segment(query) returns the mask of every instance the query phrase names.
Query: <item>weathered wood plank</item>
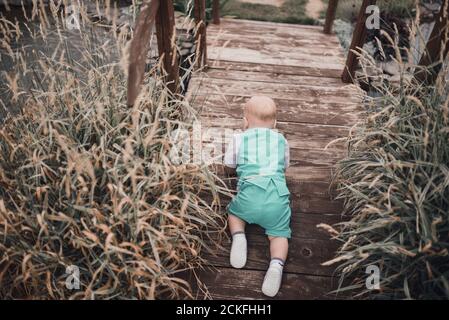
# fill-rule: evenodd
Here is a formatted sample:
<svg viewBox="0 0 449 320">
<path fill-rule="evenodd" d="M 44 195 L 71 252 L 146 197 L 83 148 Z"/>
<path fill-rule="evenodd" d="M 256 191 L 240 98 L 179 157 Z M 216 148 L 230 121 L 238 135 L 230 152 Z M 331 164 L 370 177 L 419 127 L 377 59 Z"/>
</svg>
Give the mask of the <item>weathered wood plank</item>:
<svg viewBox="0 0 449 320">
<path fill-rule="evenodd" d="M 268 34 L 263 39 L 241 32 L 238 34 L 225 31 L 221 32 L 213 33 L 208 42 L 212 47 L 221 47 L 227 43 L 237 46 L 241 46 L 250 45 L 248 46 L 258 45 L 259 49 L 264 50 L 267 48 L 285 48 L 292 53 L 297 52 L 294 50 L 288 50 L 288 47 L 294 45 L 301 45 L 300 52 L 310 52 L 309 49 L 321 55 L 327 52 L 331 52 L 335 54 L 335 56 L 344 56 L 343 52 L 339 50 L 336 38 L 330 40 L 320 35 L 315 35 L 307 37 L 278 37 Z M 320 53 L 319 48 L 324 51 Z"/>
<path fill-rule="evenodd" d="M 341 70 L 329 69 L 320 69 L 315 67 L 307 66 L 285 66 L 265 63 L 265 64 L 250 62 L 229 61 L 222 59 L 209 59 L 208 62 L 209 67 L 214 69 L 235 70 L 246 71 L 267 72 L 284 74 L 301 75 L 308 76 L 336 78 L 340 78 L 341 74 Z"/>
<path fill-rule="evenodd" d="M 261 50 L 269 49 L 274 53 L 276 49 L 279 50 L 288 51 L 292 53 L 296 52 L 314 54 L 322 56 L 331 56 L 340 59 L 344 57 L 344 55 L 341 50 L 339 50 L 336 44 L 331 42 L 331 43 L 315 37 L 309 39 L 299 38 L 298 37 L 290 38 L 271 37 L 269 36 L 262 39 L 253 36 L 243 35 L 245 34 L 238 35 L 227 33 L 222 33 L 218 34 L 213 34 L 208 40 L 208 46 L 220 48 L 225 46 L 236 47 L 247 47 L 253 49 L 257 48 Z M 295 51 L 287 50 L 293 46 L 295 46 Z"/>
<path fill-rule="evenodd" d="M 335 35 L 329 35 L 325 34 L 318 28 L 305 28 L 304 25 L 282 24 L 275 25 L 271 24 L 245 22 L 241 21 L 237 22 L 226 19 L 222 21 L 221 26 L 210 26 L 210 32 L 214 33 L 218 33 L 222 30 L 234 34 L 243 34 L 256 35 L 259 37 L 273 36 L 289 38 L 290 37 L 319 37 L 326 40 L 335 42 L 339 41 Z"/>
<path fill-rule="evenodd" d="M 212 79 L 223 79 L 241 81 L 253 81 L 275 83 L 292 84 L 299 85 L 320 86 L 341 88 L 344 86 L 340 80 L 335 78 L 329 78 L 309 76 L 294 75 L 271 72 L 239 71 L 241 70 L 228 70 L 212 69 L 198 75 L 197 74 L 196 78 Z"/>
<path fill-rule="evenodd" d="M 195 95 L 201 94 L 206 95 L 214 94 L 246 96 L 249 97 L 255 95 L 267 95 L 276 99 L 283 99 L 305 101 L 315 103 L 319 103 L 327 101 L 332 101 L 335 103 L 358 103 L 360 98 L 352 86 L 334 87 L 324 87 L 309 85 L 304 85 L 277 83 L 273 83 L 268 86 L 266 83 L 255 81 L 235 81 L 224 79 L 208 79 L 194 78 L 189 85 L 189 93 L 188 98 L 190 99 Z"/>
<path fill-rule="evenodd" d="M 342 148 L 330 148 L 326 150 L 322 149 L 298 148 L 294 147 L 290 147 L 290 164 L 291 168 L 300 167 L 330 167 L 336 164 L 347 152 Z M 220 149 L 219 141 L 205 140 L 202 151 L 204 157 L 208 156 L 208 159 L 216 158 L 215 163 L 223 163 L 223 155 L 228 145 L 227 143 Z M 217 143 L 211 149 L 209 143 Z"/>
<path fill-rule="evenodd" d="M 319 26 L 315 25 L 304 25 L 292 24 L 277 22 L 263 21 L 255 20 L 239 19 L 227 18 L 223 18 L 222 21 L 225 24 L 236 24 L 244 26 L 252 25 L 255 26 L 262 26 L 262 27 L 266 26 L 271 27 L 271 26 L 276 27 L 286 27 L 295 28 L 303 30 L 314 30 L 319 32 L 323 29 Z"/>
<path fill-rule="evenodd" d="M 332 125 L 342 125 L 347 126 L 352 125 L 358 121 L 363 111 L 358 108 L 356 104 L 351 102 L 345 103 L 339 103 L 323 101 L 323 103 L 314 103 L 306 101 L 279 99 L 274 99 L 278 107 L 277 116 L 277 120 L 286 122 L 319 124 Z M 201 108 L 201 113 L 206 117 L 214 117 L 223 118 L 230 117 L 236 119 L 242 118 L 243 105 L 249 97 L 244 96 L 228 95 L 211 95 L 197 95 L 194 97 L 195 105 Z"/>
<path fill-rule="evenodd" d="M 330 43 L 323 39 L 314 36 L 308 39 L 295 37 L 287 38 L 268 36 L 261 40 L 254 36 L 245 34 L 219 33 L 210 37 L 207 43 L 209 47 L 218 48 L 216 49 L 225 47 L 238 49 L 239 48 L 243 48 L 262 51 L 267 53 L 271 53 L 273 57 L 277 57 L 283 54 L 287 54 L 291 57 L 301 58 L 302 55 L 311 58 L 312 54 L 323 57 L 331 57 L 340 63 L 344 60 L 344 55 L 342 51 L 338 49 L 337 43 Z M 291 50 L 291 46 L 298 46 L 297 50 Z"/>
<path fill-rule="evenodd" d="M 342 126 L 323 125 L 304 123 L 299 123 L 281 122 L 281 121 L 277 123 L 277 128 L 285 137 L 288 140 L 290 148 L 322 150 L 328 146 L 333 140 L 347 136 L 349 128 Z M 230 118 L 211 118 L 201 117 L 201 123 L 204 128 L 209 128 L 217 131 L 221 128 L 225 128 L 237 130 L 241 129 L 241 120 Z M 343 140 L 328 147 L 329 150 L 345 148 Z"/>
<path fill-rule="evenodd" d="M 210 270 L 198 270 L 197 274 L 204 283 L 208 284 L 208 291 L 212 299 L 269 299 L 260 291 L 265 273 L 264 271 L 224 268 Z M 334 289 L 335 283 L 331 277 L 306 275 L 291 273 L 283 273 L 282 286 L 278 294 L 274 299 L 286 300 L 291 299 L 325 299 L 327 293 Z M 200 299 L 204 298 L 204 294 L 196 290 L 197 294 L 196 298 Z"/>
<path fill-rule="evenodd" d="M 331 214 L 341 214 L 343 207 L 341 202 L 328 199 L 324 198 L 309 198 L 305 196 L 293 193 L 290 198 L 291 202 L 292 210 L 297 212 L 301 212 L 311 214 L 319 214 L 325 212 Z"/>
<path fill-rule="evenodd" d="M 251 25 L 256 26 L 266 26 L 271 27 L 269 26 L 280 27 L 288 27 L 295 28 L 303 30 L 315 30 L 319 32 L 321 31 L 321 27 L 316 25 L 305 25 L 291 24 L 279 22 L 263 21 L 256 20 L 240 19 L 226 18 L 222 18 L 223 25 L 224 24 L 236 24 L 241 25 L 246 27 Z"/>
<path fill-rule="evenodd" d="M 300 239 L 295 237 L 295 230 L 293 230 L 292 237 L 289 242 L 289 254 L 284 268 L 285 272 L 318 275 L 333 276 L 333 267 L 323 266 L 320 264 L 331 259 L 335 251 L 338 247 L 338 243 L 334 240 L 309 239 L 303 238 Z M 269 242 L 267 237 L 262 233 L 247 232 L 246 234 L 248 245 L 247 263 L 245 268 L 255 270 L 266 271 L 270 260 Z M 231 267 L 229 260 L 229 254 L 231 245 L 231 241 L 229 240 L 222 244 L 226 250 L 219 251 L 214 255 L 204 255 L 208 262 L 217 267 Z"/>
<path fill-rule="evenodd" d="M 312 59 L 313 55 L 304 55 L 292 57 L 288 55 L 280 55 L 274 56 L 269 52 L 264 52 L 259 50 L 244 48 L 214 47 L 209 47 L 209 55 L 211 59 L 216 59 L 239 62 L 247 62 L 291 66 L 305 66 L 317 68 L 340 70 L 343 68 L 343 62 L 336 60 L 327 60 L 318 56 Z"/>
<path fill-rule="evenodd" d="M 290 165 L 293 167 L 307 167 L 318 166 L 327 167 L 335 165 L 346 153 L 346 151 L 341 149 L 320 150 L 312 149 L 300 148 L 302 149 L 295 148 L 290 149 Z"/>
</svg>

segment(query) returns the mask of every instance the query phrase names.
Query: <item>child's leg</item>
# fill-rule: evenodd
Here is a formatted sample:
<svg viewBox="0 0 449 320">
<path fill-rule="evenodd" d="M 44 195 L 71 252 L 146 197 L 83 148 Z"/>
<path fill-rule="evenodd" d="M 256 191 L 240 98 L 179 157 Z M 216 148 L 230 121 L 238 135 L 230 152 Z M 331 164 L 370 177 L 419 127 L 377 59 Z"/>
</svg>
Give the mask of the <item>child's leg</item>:
<svg viewBox="0 0 449 320">
<path fill-rule="evenodd" d="M 287 258 L 288 250 L 288 239 L 283 237 L 273 237 L 269 236 L 270 244 L 270 251 L 271 259 L 279 259 L 285 262 Z"/>
<path fill-rule="evenodd" d="M 229 213 L 228 219 L 228 223 L 229 227 L 232 237 L 232 244 L 231 248 L 230 261 L 231 265 L 235 268 L 243 268 L 246 263 L 247 255 L 247 243 L 245 233 L 245 227 L 246 223 L 241 219 Z"/>
<path fill-rule="evenodd" d="M 230 231 L 231 235 L 238 232 L 243 232 L 244 234 L 245 229 L 245 225 L 246 225 L 245 221 L 244 221 L 236 216 L 229 214 L 228 217 L 228 224 Z"/>
<path fill-rule="evenodd" d="M 270 265 L 265 276 L 262 288 L 262 292 L 267 296 L 274 297 L 278 292 L 281 284 L 282 278 L 283 267 L 287 257 L 288 251 L 288 239 L 283 237 L 273 237 L 269 236 L 270 244 L 270 250 L 271 258 Z"/>
</svg>

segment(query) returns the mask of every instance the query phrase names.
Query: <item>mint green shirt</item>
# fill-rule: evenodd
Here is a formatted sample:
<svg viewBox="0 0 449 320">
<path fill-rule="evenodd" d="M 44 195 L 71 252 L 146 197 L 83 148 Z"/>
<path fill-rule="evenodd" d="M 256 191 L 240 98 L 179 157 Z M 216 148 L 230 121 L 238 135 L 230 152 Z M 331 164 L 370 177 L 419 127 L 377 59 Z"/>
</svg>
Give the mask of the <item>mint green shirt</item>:
<svg viewBox="0 0 449 320">
<path fill-rule="evenodd" d="M 285 170 L 289 165 L 290 160 L 288 143 L 282 134 L 274 130 L 267 128 L 251 128 L 241 133 L 235 135 L 225 154 L 224 161 L 225 165 L 236 169 L 240 184 L 242 180 L 250 179 L 252 183 L 257 185 L 265 189 L 271 180 L 274 181 L 281 195 L 285 194 L 289 194 L 285 181 Z"/>
</svg>

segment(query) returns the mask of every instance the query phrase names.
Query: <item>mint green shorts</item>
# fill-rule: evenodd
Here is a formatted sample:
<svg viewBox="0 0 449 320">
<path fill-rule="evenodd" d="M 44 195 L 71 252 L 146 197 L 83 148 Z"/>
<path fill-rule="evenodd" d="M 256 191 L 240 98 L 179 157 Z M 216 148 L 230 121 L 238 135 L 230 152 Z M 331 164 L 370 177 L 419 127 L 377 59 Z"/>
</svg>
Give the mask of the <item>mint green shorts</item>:
<svg viewBox="0 0 449 320">
<path fill-rule="evenodd" d="M 248 223 L 260 225 L 268 236 L 291 238 L 290 222 L 291 212 L 289 194 L 280 193 L 274 182 L 270 181 L 266 189 L 247 181 L 239 182 L 239 191 L 228 206 L 229 213 L 238 217 Z"/>
</svg>

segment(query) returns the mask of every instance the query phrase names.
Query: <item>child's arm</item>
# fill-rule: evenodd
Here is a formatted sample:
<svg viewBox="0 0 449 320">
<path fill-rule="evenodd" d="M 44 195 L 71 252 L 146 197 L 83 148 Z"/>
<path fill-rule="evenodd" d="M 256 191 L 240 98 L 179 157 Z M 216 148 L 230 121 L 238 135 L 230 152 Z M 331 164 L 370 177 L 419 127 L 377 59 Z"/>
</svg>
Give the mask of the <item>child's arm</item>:
<svg viewBox="0 0 449 320">
<path fill-rule="evenodd" d="M 225 173 L 229 176 L 236 176 L 237 158 L 238 152 L 240 145 L 240 139 L 239 135 L 235 135 L 232 139 L 228 146 L 224 155 L 224 161 L 223 161 Z"/>
<path fill-rule="evenodd" d="M 287 140 L 285 140 L 285 148 L 284 161 L 285 171 L 290 165 L 290 150 L 289 145 Z"/>
</svg>

